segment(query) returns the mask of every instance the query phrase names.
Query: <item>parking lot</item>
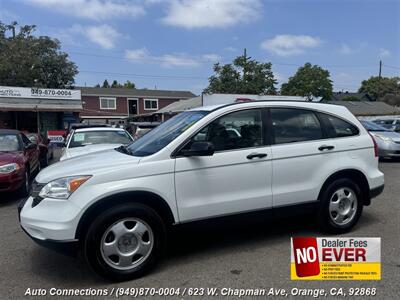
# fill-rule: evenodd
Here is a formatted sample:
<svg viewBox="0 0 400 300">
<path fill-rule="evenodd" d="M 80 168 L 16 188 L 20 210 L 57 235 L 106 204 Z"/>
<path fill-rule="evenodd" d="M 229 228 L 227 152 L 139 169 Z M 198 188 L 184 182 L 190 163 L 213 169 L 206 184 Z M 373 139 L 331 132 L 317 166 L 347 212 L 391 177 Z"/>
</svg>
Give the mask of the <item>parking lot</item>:
<svg viewBox="0 0 400 300">
<path fill-rule="evenodd" d="M 346 236 L 382 237 L 382 281 L 300 282 L 291 281 L 289 272 L 290 258 L 290 236 L 321 236 L 309 218 L 292 219 L 270 222 L 266 221 L 252 222 L 245 221 L 233 224 L 220 224 L 204 228 L 183 228 L 173 233 L 165 258 L 152 273 L 138 280 L 116 284 L 107 282 L 92 273 L 81 258 L 76 259 L 61 255 L 38 246 L 25 235 L 19 227 L 17 215 L 17 205 L 19 201 L 10 195 L 2 195 L 0 206 L 0 299 L 13 298 L 23 298 L 27 288 L 78 288 L 151 287 L 240 288 L 284 288 L 288 290 L 294 287 L 305 288 L 358 287 L 376 287 L 378 291 L 378 299 L 398 299 L 400 276 L 399 236 L 400 224 L 399 218 L 400 172 L 400 161 L 388 161 L 380 163 L 380 168 L 386 175 L 386 184 L 384 193 L 374 200 L 371 206 L 365 208 L 363 216 L 356 228 Z"/>
</svg>

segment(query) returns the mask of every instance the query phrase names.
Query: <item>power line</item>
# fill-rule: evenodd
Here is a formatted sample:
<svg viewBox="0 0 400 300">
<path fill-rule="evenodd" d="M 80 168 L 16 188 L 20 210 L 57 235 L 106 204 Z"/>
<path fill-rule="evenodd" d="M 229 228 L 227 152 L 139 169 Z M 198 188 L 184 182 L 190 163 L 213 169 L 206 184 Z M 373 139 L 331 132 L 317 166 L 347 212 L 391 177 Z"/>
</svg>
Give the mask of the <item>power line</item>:
<svg viewBox="0 0 400 300">
<path fill-rule="evenodd" d="M 392 66 L 384 64 L 381 64 L 384 66 L 388 68 L 396 69 L 400 70 L 400 67 Z"/>
<path fill-rule="evenodd" d="M 115 59 L 127 61 L 148 62 L 153 62 L 170 63 L 170 57 L 158 56 L 151 56 L 151 55 L 143 57 L 134 58 L 130 58 L 122 56 L 117 56 L 98 54 L 88 53 L 76 51 L 69 51 L 69 53 L 77 55 L 87 56 L 91 57 L 106 58 Z M 322 66 L 328 68 L 369 68 L 374 67 L 371 65 L 346 65 L 324 64 L 319 64 Z M 178 56 L 178 58 L 193 60 L 195 62 L 208 62 L 213 63 L 217 61 L 212 59 L 201 57 L 193 57 L 181 56 L 183 57 Z M 287 66 L 301 67 L 305 64 L 291 63 L 275 62 L 271 62 L 273 66 L 274 65 Z M 222 63 L 229 63 L 228 58 L 223 60 L 216 60 Z"/>
<path fill-rule="evenodd" d="M 136 77 L 140 78 L 159 79 L 183 79 L 187 80 L 194 79 L 208 79 L 208 77 L 194 76 L 186 76 L 166 75 L 157 75 L 143 74 L 127 73 L 107 72 L 99 71 L 83 70 L 78 72 L 83 73 L 88 73 L 101 74 L 119 76 Z"/>
</svg>

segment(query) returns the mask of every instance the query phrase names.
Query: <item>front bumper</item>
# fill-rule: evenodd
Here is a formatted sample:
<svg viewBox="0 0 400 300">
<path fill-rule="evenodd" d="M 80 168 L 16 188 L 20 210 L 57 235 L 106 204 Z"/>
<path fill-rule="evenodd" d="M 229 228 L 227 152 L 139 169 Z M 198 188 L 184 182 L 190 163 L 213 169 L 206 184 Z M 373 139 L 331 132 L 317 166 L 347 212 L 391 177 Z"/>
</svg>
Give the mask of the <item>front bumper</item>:
<svg viewBox="0 0 400 300">
<path fill-rule="evenodd" d="M 8 174 L 0 174 L 0 192 L 9 192 L 17 190 L 24 182 L 24 174 L 25 170 L 17 170 L 19 171 L 15 171 Z"/>
<path fill-rule="evenodd" d="M 44 234 L 48 228 L 41 228 L 41 229 L 30 227 L 33 225 L 28 225 L 25 220 L 21 219 L 21 213 L 24 207 L 32 203 L 32 196 L 21 201 L 18 207 L 18 216 L 22 230 L 35 242 L 39 245 L 57 252 L 65 255 L 72 256 L 76 256 L 78 252 L 79 248 L 79 242 L 77 239 L 67 240 L 56 240 L 44 237 Z M 22 224 L 25 222 L 25 225 Z"/>
<path fill-rule="evenodd" d="M 394 142 L 384 142 L 386 143 L 382 143 L 378 144 L 378 153 L 379 157 L 400 157 L 400 143 Z"/>
<path fill-rule="evenodd" d="M 20 203 L 19 212 L 20 224 L 26 233 L 33 238 L 43 241 L 48 240 L 52 240 L 62 242 L 70 242 L 77 241 L 75 238 L 75 234 L 81 211 L 80 208 L 75 205 L 70 201 L 66 200 L 59 200 L 44 198 L 40 203 L 35 205 L 33 196 L 25 199 L 25 203 Z"/>
</svg>

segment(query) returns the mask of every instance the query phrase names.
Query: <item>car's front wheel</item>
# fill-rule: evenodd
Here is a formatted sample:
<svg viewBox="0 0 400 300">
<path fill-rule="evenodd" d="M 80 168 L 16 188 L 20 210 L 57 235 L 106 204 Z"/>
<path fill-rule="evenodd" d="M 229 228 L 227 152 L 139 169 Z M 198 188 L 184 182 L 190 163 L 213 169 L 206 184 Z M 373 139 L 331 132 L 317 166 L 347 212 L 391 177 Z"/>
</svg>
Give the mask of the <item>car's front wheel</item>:
<svg viewBox="0 0 400 300">
<path fill-rule="evenodd" d="M 29 171 L 27 168 L 26 171 L 24 173 L 23 181 L 21 185 L 17 191 L 18 196 L 22 197 L 26 197 L 28 195 L 30 187 L 29 178 Z"/>
<path fill-rule="evenodd" d="M 335 233 L 343 233 L 352 229 L 358 221 L 361 215 L 363 208 L 363 195 L 360 188 L 356 183 L 349 179 L 344 178 L 336 180 L 330 183 L 321 194 L 320 205 L 318 213 L 318 219 L 319 223 L 324 230 Z"/>
<path fill-rule="evenodd" d="M 96 218 L 88 229 L 84 243 L 84 255 L 87 261 L 94 271 L 101 276 L 113 281 L 123 281 L 133 279 L 142 276 L 157 262 L 161 255 L 165 244 L 166 232 L 165 226 L 159 215 L 152 209 L 146 206 L 135 203 L 117 206 L 109 209 Z"/>
</svg>

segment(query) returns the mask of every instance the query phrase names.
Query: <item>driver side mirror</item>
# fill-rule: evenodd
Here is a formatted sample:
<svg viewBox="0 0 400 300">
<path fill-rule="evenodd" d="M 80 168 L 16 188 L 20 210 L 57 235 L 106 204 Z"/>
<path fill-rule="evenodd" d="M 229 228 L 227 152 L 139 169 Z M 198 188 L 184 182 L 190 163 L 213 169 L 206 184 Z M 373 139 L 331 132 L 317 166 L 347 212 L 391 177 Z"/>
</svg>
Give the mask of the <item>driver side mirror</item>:
<svg viewBox="0 0 400 300">
<path fill-rule="evenodd" d="M 197 156 L 212 156 L 215 152 L 213 144 L 210 142 L 193 142 L 191 145 L 190 149 L 186 149 L 181 151 L 181 154 L 186 157 Z"/>
</svg>

